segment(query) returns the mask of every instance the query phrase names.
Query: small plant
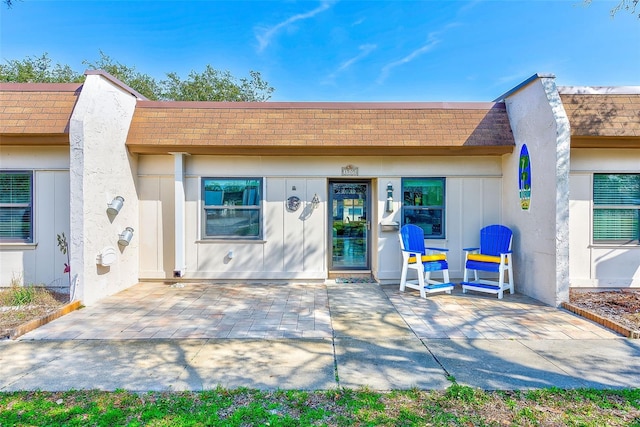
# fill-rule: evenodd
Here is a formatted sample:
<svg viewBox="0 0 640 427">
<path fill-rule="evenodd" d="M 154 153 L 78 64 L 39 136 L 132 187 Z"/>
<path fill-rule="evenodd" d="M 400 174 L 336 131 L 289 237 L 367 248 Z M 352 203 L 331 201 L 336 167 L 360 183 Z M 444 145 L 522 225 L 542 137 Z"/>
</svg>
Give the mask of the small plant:
<svg viewBox="0 0 640 427">
<path fill-rule="evenodd" d="M 11 291 L 10 289 L 9 305 L 14 306 L 23 306 L 32 304 L 34 302 L 37 292 L 35 288 L 31 286 L 12 286 Z"/>
<path fill-rule="evenodd" d="M 471 387 L 459 385 L 458 383 L 454 383 L 446 389 L 446 396 L 449 398 L 456 399 L 460 400 L 469 404 L 478 402 L 478 396 L 482 393 L 477 393 L 475 389 Z"/>
<path fill-rule="evenodd" d="M 57 234 L 57 244 L 62 254 L 67 256 L 67 263 L 64 264 L 65 268 L 64 269 L 64 273 L 68 273 L 69 275 L 69 281 L 71 280 L 70 277 L 70 262 L 68 250 L 68 243 L 64 232 L 60 233 L 62 234 Z"/>
<path fill-rule="evenodd" d="M 64 265 L 64 273 L 68 274 L 69 287 L 69 291 L 70 299 L 73 300 L 74 298 L 74 289 L 72 289 L 72 283 L 70 261 L 70 255 L 68 249 L 68 243 L 64 232 L 60 233 L 62 234 L 57 234 L 57 244 L 59 248 L 61 253 L 67 257 L 67 261 Z"/>
</svg>

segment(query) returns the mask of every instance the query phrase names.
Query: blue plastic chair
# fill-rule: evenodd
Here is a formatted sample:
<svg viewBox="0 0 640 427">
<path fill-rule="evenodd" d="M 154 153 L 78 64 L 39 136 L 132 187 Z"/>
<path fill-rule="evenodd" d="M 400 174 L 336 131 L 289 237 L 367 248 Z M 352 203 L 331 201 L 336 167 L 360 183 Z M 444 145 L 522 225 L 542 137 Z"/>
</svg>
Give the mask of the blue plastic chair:
<svg viewBox="0 0 640 427">
<path fill-rule="evenodd" d="M 399 291 L 404 291 L 406 287 L 419 290 L 421 298 L 426 298 L 426 293 L 445 292 L 450 294 L 454 287 L 454 284 L 450 282 L 449 276 L 447 256 L 447 249 L 439 248 L 425 247 L 424 240 L 424 231 L 418 226 L 411 224 L 407 224 L 401 228 L 399 236 L 403 259 L 403 264 Z M 431 278 L 431 273 L 437 271 L 441 271 L 443 276 L 443 281 L 438 281 Z M 417 280 L 407 280 L 408 272 L 411 269 L 417 271 Z"/>
<path fill-rule="evenodd" d="M 502 225 L 490 225 L 482 229 L 480 233 L 480 248 L 465 248 L 465 270 L 462 284 L 463 294 L 468 290 L 496 294 L 501 300 L 505 290 L 509 290 L 511 294 L 515 293 L 512 275 L 513 267 L 511 246 L 514 233 L 507 227 Z M 498 274 L 497 280 L 478 277 L 478 271 L 489 272 Z M 475 278 L 470 281 L 469 274 L 472 270 Z"/>
</svg>

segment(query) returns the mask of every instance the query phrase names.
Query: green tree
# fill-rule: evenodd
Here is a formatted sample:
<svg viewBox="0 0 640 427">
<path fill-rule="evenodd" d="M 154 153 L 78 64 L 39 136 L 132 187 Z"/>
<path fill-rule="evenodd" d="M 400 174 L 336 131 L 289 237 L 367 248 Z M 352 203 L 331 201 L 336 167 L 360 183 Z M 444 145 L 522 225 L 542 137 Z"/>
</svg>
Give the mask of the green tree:
<svg viewBox="0 0 640 427">
<path fill-rule="evenodd" d="M 243 78 L 239 80 L 234 77 L 227 71 L 221 72 L 207 65 L 202 73 L 192 71 L 186 80 L 182 80 L 176 73 L 167 73 L 167 79 L 162 82 L 164 99 L 183 101 L 187 100 L 202 101 L 265 101 L 269 99 L 274 89 L 267 84 L 261 77 L 260 72 L 250 71 L 250 78 Z"/>
<path fill-rule="evenodd" d="M 627 11 L 635 15 L 637 12 L 637 16 L 640 20 L 640 10 L 637 9 L 638 7 L 639 0 L 621 0 L 617 6 L 611 11 L 612 16 L 616 14 L 618 11 L 623 10 Z"/>
<path fill-rule="evenodd" d="M 163 98 L 160 84 L 152 77 L 146 74 L 139 72 L 133 67 L 127 66 L 112 59 L 102 51 L 99 51 L 100 57 L 97 61 L 93 62 L 84 60 L 83 64 L 94 70 L 102 70 L 112 75 L 147 98 L 153 100 L 158 100 Z"/>
<path fill-rule="evenodd" d="M 41 57 L 33 57 L 29 56 L 22 60 L 8 60 L 6 64 L 0 64 L 0 82 L 10 82 L 31 83 L 38 82 L 49 83 L 82 82 L 84 79 L 84 75 L 73 71 L 70 66 L 58 64 L 52 65 L 52 61 L 45 52 Z"/>
<path fill-rule="evenodd" d="M 618 4 L 610 11 L 613 18 L 618 12 L 623 10 L 635 15 L 640 19 L 640 10 L 638 10 L 638 4 L 640 0 L 619 0 Z M 592 3 L 592 0 L 584 0 L 587 5 Z"/>
<path fill-rule="evenodd" d="M 104 70 L 147 98 L 153 100 L 202 101 L 267 101 L 274 90 L 261 76 L 258 71 L 250 71 L 248 78 L 236 78 L 227 71 L 218 71 L 208 64 L 202 74 L 192 70 L 185 81 L 176 72 L 166 73 L 166 80 L 158 80 L 147 74 L 137 71 L 135 67 L 122 64 L 100 51 L 100 58 L 95 61 L 82 61 L 89 69 Z M 73 82 L 84 82 L 85 74 L 76 72 L 69 65 L 53 64 L 47 53 L 39 57 L 27 57 L 22 60 L 8 60 L 5 65 L 0 63 L 0 82 L 41 82 L 50 83 Z"/>
</svg>

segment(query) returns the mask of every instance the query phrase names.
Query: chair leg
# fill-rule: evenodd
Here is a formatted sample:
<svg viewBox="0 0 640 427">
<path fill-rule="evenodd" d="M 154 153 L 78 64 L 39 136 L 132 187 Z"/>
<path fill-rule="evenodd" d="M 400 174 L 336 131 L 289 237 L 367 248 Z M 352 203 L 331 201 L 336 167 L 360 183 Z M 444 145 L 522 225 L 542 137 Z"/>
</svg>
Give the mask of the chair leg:
<svg viewBox="0 0 640 427">
<path fill-rule="evenodd" d="M 407 275 L 408 271 L 408 267 L 406 262 L 403 262 L 403 266 L 401 276 L 401 278 L 399 290 L 403 293 L 405 291 Z"/>
<path fill-rule="evenodd" d="M 450 283 L 450 278 L 448 269 L 442 271 L 443 273 L 443 282 L 446 283 Z M 445 292 L 451 295 L 451 290 L 449 290 Z"/>
<path fill-rule="evenodd" d="M 513 268 L 511 254 L 508 254 L 507 257 L 508 267 L 507 265 L 508 275 L 508 282 L 507 282 L 509 286 L 510 294 L 514 294 L 515 293 L 514 284 L 514 280 L 512 274 L 512 266 Z"/>
<path fill-rule="evenodd" d="M 426 273 L 420 272 L 419 270 L 418 275 L 419 288 L 421 297 L 426 299 L 426 293 L 425 284 L 426 286 L 425 279 Z"/>
</svg>

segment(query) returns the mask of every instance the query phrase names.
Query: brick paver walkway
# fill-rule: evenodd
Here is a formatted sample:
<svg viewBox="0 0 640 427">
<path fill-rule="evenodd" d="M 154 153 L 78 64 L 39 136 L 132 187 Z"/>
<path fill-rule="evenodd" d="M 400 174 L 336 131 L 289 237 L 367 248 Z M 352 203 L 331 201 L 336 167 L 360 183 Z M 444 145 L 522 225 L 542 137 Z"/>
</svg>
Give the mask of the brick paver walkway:
<svg viewBox="0 0 640 427">
<path fill-rule="evenodd" d="M 506 294 L 501 301 L 495 296 L 470 292 L 463 294 L 460 287 L 456 287 L 452 294 L 430 294 L 426 300 L 417 297 L 417 291 L 399 292 L 396 286 L 382 286 L 383 289 L 396 309 L 418 337 L 426 339 L 449 338 L 492 339 L 595 339 L 620 337 L 621 336 L 597 324 L 563 310 L 545 305 L 533 299 L 520 294 Z"/>
<path fill-rule="evenodd" d="M 481 294 L 463 294 L 457 287 L 453 294 L 432 294 L 425 301 L 414 291 L 399 292 L 397 286 L 380 286 L 376 284 L 185 284 L 182 288 L 160 283 L 141 283 L 91 306 L 68 314 L 23 336 L 22 340 L 57 339 L 159 339 L 240 338 L 263 339 L 296 338 L 324 339 L 334 337 L 335 329 L 342 330 L 350 323 L 358 323 L 360 317 L 390 310 L 399 314 L 399 326 L 422 339 L 462 338 L 499 339 L 581 339 L 616 338 L 620 336 L 594 323 L 560 309 L 543 305 L 532 299 L 519 294 L 505 296 L 503 300 Z M 368 309 L 366 298 L 358 299 L 358 287 L 378 287 L 379 301 Z M 345 302 L 340 297 L 342 290 L 345 294 Z M 354 305 L 352 312 L 348 304 Z"/>
</svg>

